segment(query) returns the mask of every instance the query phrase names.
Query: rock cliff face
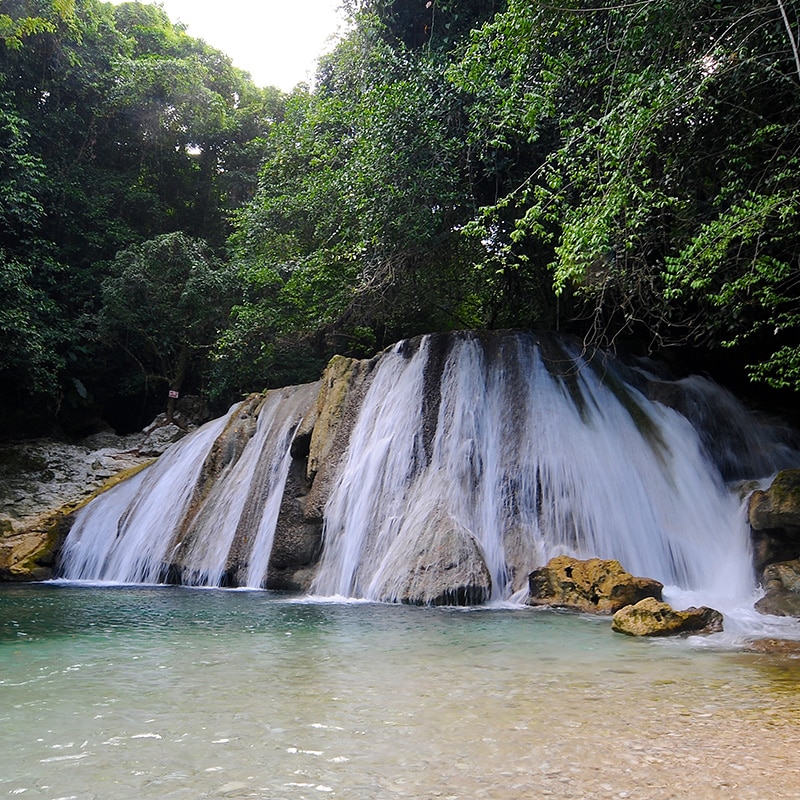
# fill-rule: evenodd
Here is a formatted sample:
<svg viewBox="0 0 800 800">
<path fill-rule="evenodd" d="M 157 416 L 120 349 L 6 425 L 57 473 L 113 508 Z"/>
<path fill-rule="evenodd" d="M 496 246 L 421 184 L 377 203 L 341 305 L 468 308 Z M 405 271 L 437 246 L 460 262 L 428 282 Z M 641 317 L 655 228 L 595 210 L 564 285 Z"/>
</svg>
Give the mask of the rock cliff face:
<svg viewBox="0 0 800 800">
<path fill-rule="evenodd" d="M 749 519 L 752 532 L 755 568 L 761 577 L 761 583 L 765 590 L 765 596 L 757 603 L 756 608 L 764 613 L 786 616 L 800 616 L 800 468 L 780 472 L 767 490 L 758 490 L 752 493 L 749 502 Z"/>
<path fill-rule="evenodd" d="M 336 356 L 330 362 L 322 376 L 319 396 L 301 424 L 301 430 L 311 429 L 307 455 L 306 477 L 311 488 L 306 500 L 304 514 L 307 519 L 322 520 L 324 506 L 328 499 L 340 463 L 350 440 L 350 436 L 372 376 L 377 359 L 362 361 Z"/>
<path fill-rule="evenodd" d="M 22 443 L 6 443 L 0 449 L 0 580 L 20 581 L 43 580 L 51 577 L 59 548 L 69 528 L 69 515 L 100 492 L 152 461 L 153 446 L 147 435 L 120 437 L 106 433 L 90 437 L 79 444 L 67 444 L 51 440 L 40 440 Z M 140 453 L 139 446 L 146 442 L 147 454 Z"/>
</svg>

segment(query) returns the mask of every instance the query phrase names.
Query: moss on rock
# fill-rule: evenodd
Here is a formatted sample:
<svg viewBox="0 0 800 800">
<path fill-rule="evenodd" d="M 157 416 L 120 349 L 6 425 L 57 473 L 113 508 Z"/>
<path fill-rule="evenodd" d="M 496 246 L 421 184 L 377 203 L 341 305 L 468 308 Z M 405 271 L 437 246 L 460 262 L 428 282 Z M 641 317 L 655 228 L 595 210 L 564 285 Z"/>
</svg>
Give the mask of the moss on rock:
<svg viewBox="0 0 800 800">
<path fill-rule="evenodd" d="M 529 605 L 542 605 L 571 608 L 590 613 L 610 614 L 628 605 L 633 604 L 646 597 L 661 599 L 663 585 L 653 579 L 636 577 L 627 572 L 618 561 L 597 559 L 580 560 L 564 555 L 551 559 L 546 566 L 533 571 L 529 577 Z"/>
<path fill-rule="evenodd" d="M 719 611 L 707 607 L 693 608 L 677 611 L 667 604 L 652 597 L 648 597 L 633 605 L 626 606 L 615 613 L 612 622 L 612 630 L 632 636 L 666 636 L 687 633 L 715 633 L 723 630 L 723 618 Z"/>
</svg>

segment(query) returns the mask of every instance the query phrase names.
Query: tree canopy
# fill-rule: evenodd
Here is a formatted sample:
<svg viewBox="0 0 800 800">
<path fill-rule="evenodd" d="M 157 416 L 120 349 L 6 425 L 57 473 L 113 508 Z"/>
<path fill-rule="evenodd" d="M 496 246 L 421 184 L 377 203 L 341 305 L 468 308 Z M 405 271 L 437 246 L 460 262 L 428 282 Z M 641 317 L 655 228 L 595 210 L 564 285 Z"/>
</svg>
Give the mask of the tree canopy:
<svg viewBox="0 0 800 800">
<path fill-rule="evenodd" d="M 800 18 L 791 0 L 644 0 L 625 4 L 568 0 L 557 5 L 521 0 L 346 0 L 351 25 L 331 53 L 320 60 L 314 86 L 299 85 L 291 94 L 259 88 L 224 55 L 172 23 L 159 6 L 91 0 L 17 0 L 3 4 L 0 16 L 0 376 L 0 404 L 10 412 L 33 408 L 42 420 L 108 414 L 127 394 L 163 403 L 168 383 L 207 393 L 220 404 L 265 386 L 311 379 L 333 351 L 367 356 L 400 337 L 435 330 L 470 327 L 547 327 L 575 333 L 589 344 L 654 349 L 673 346 L 725 353 L 755 381 L 789 391 L 800 387 L 800 244 L 797 231 L 800 208 Z M 191 353 L 180 369 L 180 338 Z"/>
</svg>

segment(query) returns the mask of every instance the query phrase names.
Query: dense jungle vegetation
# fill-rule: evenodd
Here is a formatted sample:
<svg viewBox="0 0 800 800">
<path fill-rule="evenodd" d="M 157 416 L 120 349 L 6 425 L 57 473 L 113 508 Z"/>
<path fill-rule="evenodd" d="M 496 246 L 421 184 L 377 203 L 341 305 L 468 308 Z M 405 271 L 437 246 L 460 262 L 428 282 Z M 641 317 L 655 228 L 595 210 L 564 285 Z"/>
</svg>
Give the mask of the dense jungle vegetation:
<svg viewBox="0 0 800 800">
<path fill-rule="evenodd" d="M 139 427 L 166 405 L 168 390 L 203 394 L 220 408 L 249 390 L 314 379 L 332 352 L 368 356 L 401 337 L 427 331 L 471 327 L 551 328 L 573 333 L 592 346 L 621 344 L 642 351 L 675 347 L 703 356 L 696 362 L 790 394 L 800 388 L 800 20 L 795 0 L 594 0 L 344 0 L 351 25 L 334 50 L 320 61 L 314 87 L 299 85 L 291 94 L 257 87 L 228 57 L 174 25 L 158 6 L 90 0 L 1 0 L 0 17 L 0 409 L 3 433 L 79 432 L 101 417 L 124 429 Z"/>
</svg>

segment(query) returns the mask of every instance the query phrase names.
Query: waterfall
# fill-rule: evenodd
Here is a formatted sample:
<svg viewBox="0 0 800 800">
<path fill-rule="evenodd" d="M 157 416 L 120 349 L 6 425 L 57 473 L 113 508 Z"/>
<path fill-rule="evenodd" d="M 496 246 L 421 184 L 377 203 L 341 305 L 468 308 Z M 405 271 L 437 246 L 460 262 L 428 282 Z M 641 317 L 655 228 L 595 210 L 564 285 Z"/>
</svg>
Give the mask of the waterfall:
<svg viewBox="0 0 800 800">
<path fill-rule="evenodd" d="M 738 495 L 728 487 L 691 420 L 622 381 L 612 364 L 598 364 L 558 344 L 519 334 L 485 340 L 476 335 L 456 336 L 443 364 L 433 362 L 430 338 L 410 356 L 399 348 L 384 356 L 365 399 L 344 462 L 325 511 L 324 550 L 313 591 L 321 595 L 357 596 L 377 600 L 395 600 L 430 569 L 430 551 L 438 548 L 442 526 L 455 530 L 460 541 L 470 536 L 489 573 L 487 599 L 502 599 L 525 586 L 528 573 L 557 554 L 618 559 L 628 570 L 684 590 L 699 591 L 726 607 L 751 596 L 754 586 L 748 530 Z M 435 430 L 427 447 L 422 438 L 427 370 L 440 375 Z"/>
<path fill-rule="evenodd" d="M 294 431 L 317 393 L 316 383 L 267 393 L 266 397 L 235 405 L 226 416 L 211 422 L 173 446 L 152 466 L 95 499 L 79 512 L 61 554 L 61 574 L 67 580 L 130 583 L 156 583 L 168 579 L 199 586 L 218 586 L 228 581 L 231 570 L 244 573 L 234 582 L 261 588 L 265 578 L 277 516 L 289 465 L 289 451 Z M 234 563 L 238 551 L 243 551 L 242 564 Z"/>
<path fill-rule="evenodd" d="M 657 579 L 675 592 L 725 610 L 748 604 L 755 588 L 749 532 L 737 481 L 765 477 L 800 460 L 781 431 L 760 423 L 730 395 L 703 378 L 668 381 L 639 366 L 627 366 L 556 337 L 514 333 L 458 333 L 427 336 L 403 342 L 353 371 L 342 361 L 317 384 L 272 391 L 245 401 L 175 445 L 154 465 L 94 500 L 79 513 L 61 554 L 61 575 L 70 580 L 262 587 L 277 576 L 316 595 L 427 603 L 475 603 L 507 599 L 526 588 L 529 573 L 558 554 L 616 559 L 631 573 Z M 303 419 L 302 446 L 294 434 Z"/>
</svg>

